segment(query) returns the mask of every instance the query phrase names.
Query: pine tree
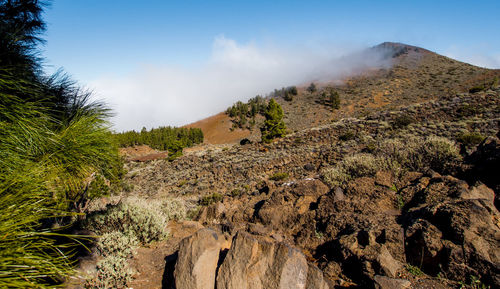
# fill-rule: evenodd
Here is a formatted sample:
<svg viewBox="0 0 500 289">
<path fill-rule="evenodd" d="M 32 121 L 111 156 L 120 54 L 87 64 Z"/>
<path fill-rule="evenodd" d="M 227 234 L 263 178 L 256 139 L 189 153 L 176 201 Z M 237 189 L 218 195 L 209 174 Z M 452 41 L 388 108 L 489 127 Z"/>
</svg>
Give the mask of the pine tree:
<svg viewBox="0 0 500 289">
<path fill-rule="evenodd" d="M 283 111 L 280 105 L 273 99 L 271 99 L 266 109 L 265 116 L 266 119 L 262 127 L 261 126 L 262 141 L 266 143 L 270 143 L 273 139 L 284 136 L 286 132 L 286 128 L 285 124 L 283 120 Z"/>
</svg>

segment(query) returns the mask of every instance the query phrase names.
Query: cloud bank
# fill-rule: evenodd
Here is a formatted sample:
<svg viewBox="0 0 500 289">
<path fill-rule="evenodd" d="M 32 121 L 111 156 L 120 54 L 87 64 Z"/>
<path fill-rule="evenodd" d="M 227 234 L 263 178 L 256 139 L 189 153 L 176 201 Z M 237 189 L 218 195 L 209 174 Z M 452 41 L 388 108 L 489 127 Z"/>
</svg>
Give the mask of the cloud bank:
<svg viewBox="0 0 500 289">
<path fill-rule="evenodd" d="M 224 110 L 238 100 L 244 101 L 258 94 L 264 95 L 276 88 L 292 85 L 299 85 L 312 81 L 333 80 L 369 67 L 390 66 L 389 60 L 384 58 L 382 53 L 357 47 L 324 47 L 293 49 L 276 47 L 260 47 L 252 43 L 240 44 L 221 35 L 214 40 L 211 57 L 203 64 L 193 68 L 185 68 L 162 66 L 152 64 L 143 66 L 126 76 L 113 76 L 103 77 L 89 83 L 99 98 L 103 98 L 113 109 L 116 115 L 113 119 L 115 131 L 140 130 L 143 126 L 149 128 L 161 126 L 181 126 L 204 118 Z"/>
</svg>

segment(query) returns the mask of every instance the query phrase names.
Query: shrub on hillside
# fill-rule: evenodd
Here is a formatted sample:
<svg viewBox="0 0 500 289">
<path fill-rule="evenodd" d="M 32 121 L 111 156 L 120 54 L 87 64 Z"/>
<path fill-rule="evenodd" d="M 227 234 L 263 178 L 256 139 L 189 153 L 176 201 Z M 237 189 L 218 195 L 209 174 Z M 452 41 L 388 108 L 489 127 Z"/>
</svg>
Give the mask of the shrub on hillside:
<svg viewBox="0 0 500 289">
<path fill-rule="evenodd" d="M 330 87 L 326 87 L 322 92 L 321 94 L 324 101 L 328 103 L 331 107 L 331 108 L 335 110 L 340 108 L 340 98 L 339 94 L 334 88 Z"/>
<path fill-rule="evenodd" d="M 317 91 L 317 89 L 316 85 L 312 82 L 307 88 L 307 91 L 311 93 L 313 93 Z"/>
<path fill-rule="evenodd" d="M 289 175 L 288 173 L 284 172 L 279 172 L 270 176 L 269 179 L 275 181 L 280 181 L 288 179 Z"/>
<path fill-rule="evenodd" d="M 134 272 L 128 265 L 128 264 L 124 258 L 110 255 L 106 257 L 98 262 L 96 267 L 97 271 L 95 275 L 87 280 L 84 285 L 84 288 L 91 289 L 125 288 L 132 279 Z"/>
<path fill-rule="evenodd" d="M 169 199 L 162 202 L 162 210 L 168 220 L 182 220 L 187 218 L 187 211 L 185 202 L 179 199 Z"/>
<path fill-rule="evenodd" d="M 476 146 L 480 143 L 485 139 L 485 137 L 479 133 L 473 133 L 475 132 L 471 133 L 466 133 L 462 134 L 458 137 L 458 141 L 467 147 L 472 147 Z"/>
<path fill-rule="evenodd" d="M 355 178 L 369 176 L 373 176 L 379 170 L 386 168 L 386 165 L 384 160 L 371 154 L 360 153 L 346 157 L 335 166 L 324 170 L 322 173 L 323 180 L 331 187 L 340 186 L 344 186 L 349 181 Z"/>
<path fill-rule="evenodd" d="M 461 159 L 458 149 L 454 142 L 442 137 L 431 136 L 426 138 L 420 137 L 410 137 L 406 139 L 390 139 L 383 142 L 379 145 L 378 153 L 391 160 L 401 165 L 401 167 L 407 170 L 420 171 L 425 171 L 429 169 L 442 173 L 451 168 L 455 163 Z"/>
<path fill-rule="evenodd" d="M 203 206 L 208 206 L 214 203 L 220 202 L 222 199 L 222 195 L 216 192 L 209 195 L 203 196 L 200 200 L 200 205 Z"/>
<path fill-rule="evenodd" d="M 392 123 L 393 127 L 396 128 L 404 128 L 408 126 L 410 124 L 415 122 L 415 119 L 408 115 L 404 114 L 396 117 Z"/>
<path fill-rule="evenodd" d="M 168 232 L 166 226 L 168 219 L 162 211 L 161 205 L 141 199 L 135 198 L 129 198 L 114 206 L 109 207 L 106 211 L 95 213 L 89 217 L 85 225 L 88 229 L 100 234 L 111 233 L 109 232 L 118 231 L 128 236 L 137 238 L 142 243 L 147 243 L 162 239 L 168 236 Z"/>
<path fill-rule="evenodd" d="M 96 243 L 96 249 L 98 254 L 102 256 L 114 256 L 118 257 L 125 258 L 131 257 L 135 248 L 139 243 L 136 237 L 133 235 L 128 234 L 128 235 L 118 231 L 114 231 L 112 232 L 106 233 L 99 237 Z"/>
</svg>

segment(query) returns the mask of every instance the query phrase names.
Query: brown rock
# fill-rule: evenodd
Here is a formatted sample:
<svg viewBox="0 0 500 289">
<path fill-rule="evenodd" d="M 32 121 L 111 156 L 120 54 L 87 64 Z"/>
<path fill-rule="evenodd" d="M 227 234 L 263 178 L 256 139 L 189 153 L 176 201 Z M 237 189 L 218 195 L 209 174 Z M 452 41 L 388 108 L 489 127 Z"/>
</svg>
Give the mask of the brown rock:
<svg viewBox="0 0 500 289">
<path fill-rule="evenodd" d="M 380 254 L 377 258 L 377 262 L 379 263 L 381 270 L 386 276 L 393 277 L 393 278 L 397 276 L 397 272 L 401 269 L 402 269 L 402 265 L 399 261 L 395 260 L 385 246 L 381 246 Z"/>
<path fill-rule="evenodd" d="M 177 289 L 214 289 L 217 264 L 221 247 L 219 237 L 216 232 L 210 229 L 201 229 L 191 236 L 182 240 L 180 244 L 180 248 L 178 254 L 178 259 L 174 270 L 175 284 Z"/>
<path fill-rule="evenodd" d="M 495 199 L 495 195 L 494 191 L 483 184 L 479 184 L 479 185 L 473 187 L 469 190 L 464 190 L 460 196 L 460 197 L 466 199 L 485 199 L 488 201 L 493 204 L 493 203 Z"/>
<path fill-rule="evenodd" d="M 240 232 L 234 237 L 232 246 L 219 269 L 217 280 L 217 288 L 222 289 L 300 289 L 312 288 L 325 289 L 329 288 L 323 278 L 322 272 L 312 269 L 308 276 L 309 266 L 304 255 L 298 250 L 290 246 L 283 243 L 276 243 L 269 239 L 251 235 L 245 232 Z"/>
<path fill-rule="evenodd" d="M 380 289 L 404 289 L 411 288 L 411 282 L 407 280 L 401 279 L 390 278 L 388 277 L 378 275 L 374 277 L 375 284 L 375 288 Z"/>
<path fill-rule="evenodd" d="M 330 287 L 324 277 L 324 275 L 322 271 L 314 265 L 310 264 L 309 267 L 307 277 L 307 282 L 306 289 L 329 289 Z"/>
<path fill-rule="evenodd" d="M 391 172 L 385 171 L 378 171 L 375 176 L 375 183 L 378 185 L 384 186 L 390 188 L 393 184 L 394 182 L 393 177 Z"/>
</svg>

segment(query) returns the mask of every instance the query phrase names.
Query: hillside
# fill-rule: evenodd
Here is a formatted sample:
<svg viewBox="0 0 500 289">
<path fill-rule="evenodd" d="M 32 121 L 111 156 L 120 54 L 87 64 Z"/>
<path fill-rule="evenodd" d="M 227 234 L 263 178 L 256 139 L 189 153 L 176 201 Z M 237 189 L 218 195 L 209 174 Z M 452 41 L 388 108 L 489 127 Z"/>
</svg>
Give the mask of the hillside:
<svg viewBox="0 0 500 289">
<path fill-rule="evenodd" d="M 222 113 L 190 125 L 203 129 L 206 144 L 185 150 L 184 155 L 172 161 L 157 159 L 142 162 L 127 161 L 125 181 L 130 185 L 130 191 L 91 203 L 85 228 L 103 236 L 91 255 L 82 259 L 80 273 L 73 283 L 98 284 L 103 280 L 134 288 L 318 288 L 494 288 L 500 287 L 500 208 L 498 172 L 500 165 L 500 86 L 497 79 L 500 71 L 480 68 L 444 57 L 424 49 L 395 43 L 385 43 L 372 49 L 384 49 L 394 61 L 392 68 L 371 70 L 342 80 L 342 84 L 318 83 L 319 89 L 331 84 L 341 96 L 340 109 L 332 111 L 318 92 L 311 93 L 301 86 L 291 102 L 279 99 L 290 134 L 269 144 L 255 142 L 239 145 L 240 138 L 259 139 L 258 130 L 230 130 L 232 123 L 228 116 Z M 100 263 L 109 252 L 125 255 L 127 262 L 117 265 Z M 126 235 L 109 239 L 109 228 L 119 227 Z M 140 241 L 128 237 L 128 231 L 137 231 Z M 114 220 L 123 215 L 131 217 Z"/>
<path fill-rule="evenodd" d="M 457 92 L 466 92 L 469 88 L 482 84 L 486 80 L 491 79 L 500 72 L 477 67 L 442 56 L 422 48 L 396 43 L 386 42 L 370 49 L 382 50 L 392 62 L 392 67 L 381 69 L 372 69 L 356 75 L 347 76 L 343 79 L 336 79 L 329 82 L 317 83 L 318 93 L 310 93 L 305 89 L 310 83 L 298 85 L 298 95 L 291 101 L 286 101 L 282 98 L 277 98 L 285 113 L 285 122 L 290 132 L 295 132 L 325 124 L 347 117 L 353 117 L 362 116 L 375 111 L 394 109 L 408 105 L 436 99 Z M 229 118 L 224 117 L 222 113 L 191 124 L 187 127 L 198 127 L 203 129 L 206 144 L 236 143 L 243 138 L 259 140 L 261 136 L 257 126 L 251 131 L 230 130 Z M 319 90 L 327 86 L 333 87 L 340 93 L 341 105 L 339 110 L 332 111 L 321 96 Z"/>
</svg>

